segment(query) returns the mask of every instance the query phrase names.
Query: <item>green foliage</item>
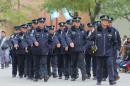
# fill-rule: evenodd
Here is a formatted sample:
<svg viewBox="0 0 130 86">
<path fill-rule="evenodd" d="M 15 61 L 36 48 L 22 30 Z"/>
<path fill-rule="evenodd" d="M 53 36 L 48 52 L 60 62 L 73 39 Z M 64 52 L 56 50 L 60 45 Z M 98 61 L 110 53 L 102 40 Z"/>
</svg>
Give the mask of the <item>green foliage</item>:
<svg viewBox="0 0 130 86">
<path fill-rule="evenodd" d="M 43 6 L 45 7 L 43 8 L 49 11 L 54 10 L 63 10 L 61 9 L 66 8 L 70 10 L 79 11 L 79 10 L 83 12 L 85 12 L 90 9 L 87 8 L 91 7 L 92 9 L 95 5 L 94 1 L 96 0 L 45 0 L 45 2 Z"/>
<path fill-rule="evenodd" d="M 130 14 L 130 0 L 111 0 L 113 1 L 108 0 L 105 4 L 102 5 L 102 8 L 101 13 L 103 14 L 107 14 L 113 16 L 115 19 L 123 17 L 125 18 L 125 16 L 129 16 Z"/>
<path fill-rule="evenodd" d="M 19 2 L 18 4 L 18 0 L 0 0 L 0 20 L 6 20 L 6 22 L 7 22 L 14 25 L 24 23 L 29 20 L 28 16 L 26 16 L 28 12 L 32 10 L 30 7 L 30 5 L 28 6 L 22 6 L 22 8 L 18 8 Z"/>
</svg>

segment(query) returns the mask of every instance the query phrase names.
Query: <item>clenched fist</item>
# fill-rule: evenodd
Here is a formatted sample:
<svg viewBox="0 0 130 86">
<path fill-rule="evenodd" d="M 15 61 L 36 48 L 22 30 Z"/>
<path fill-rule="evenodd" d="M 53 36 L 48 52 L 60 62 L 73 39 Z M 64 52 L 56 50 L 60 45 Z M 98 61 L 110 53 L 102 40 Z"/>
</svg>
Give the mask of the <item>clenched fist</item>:
<svg viewBox="0 0 130 86">
<path fill-rule="evenodd" d="M 57 46 L 57 48 L 60 48 L 61 46 L 62 45 L 58 43 Z"/>
<path fill-rule="evenodd" d="M 15 44 L 14 47 L 16 49 L 19 47 L 18 44 Z"/>
<path fill-rule="evenodd" d="M 73 48 L 74 48 L 74 43 L 70 43 L 70 47 Z"/>
<path fill-rule="evenodd" d="M 33 44 L 35 44 L 35 46 L 39 46 L 39 43 L 37 41 Z"/>
</svg>

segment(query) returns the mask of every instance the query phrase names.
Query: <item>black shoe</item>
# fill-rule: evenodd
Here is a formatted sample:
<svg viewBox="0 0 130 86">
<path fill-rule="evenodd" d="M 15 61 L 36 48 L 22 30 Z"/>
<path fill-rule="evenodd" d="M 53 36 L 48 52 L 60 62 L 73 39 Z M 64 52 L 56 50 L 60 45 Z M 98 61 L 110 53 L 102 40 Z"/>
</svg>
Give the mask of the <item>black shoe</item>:
<svg viewBox="0 0 130 86">
<path fill-rule="evenodd" d="M 58 79 L 62 79 L 62 75 L 61 77 L 60 75 Z"/>
<path fill-rule="evenodd" d="M 102 78 L 102 81 L 106 81 L 106 78 Z"/>
<path fill-rule="evenodd" d="M 93 80 L 96 80 L 97 79 L 95 75 L 93 78 Z"/>
<path fill-rule="evenodd" d="M 87 74 L 86 78 L 89 79 L 90 79 L 91 75 L 89 75 Z"/>
<path fill-rule="evenodd" d="M 96 86 L 97 85 L 101 85 L 101 82 L 97 82 Z"/>
<path fill-rule="evenodd" d="M 48 73 L 48 74 L 50 78 L 52 74 L 50 73 Z"/>
<path fill-rule="evenodd" d="M 117 83 L 114 81 L 110 81 L 109 84 L 111 85 L 115 85 Z"/>
<path fill-rule="evenodd" d="M 79 78 L 79 74 L 77 74 L 76 77 L 77 80 Z"/>
<path fill-rule="evenodd" d="M 71 78 L 71 81 L 76 81 L 76 78 Z"/>
<path fill-rule="evenodd" d="M 57 78 L 58 77 L 57 74 L 53 74 L 53 78 Z"/>
<path fill-rule="evenodd" d="M 36 82 L 39 80 L 35 78 L 32 80 Z"/>
<path fill-rule="evenodd" d="M 65 77 L 65 80 L 68 80 L 69 78 L 70 77 Z"/>
<path fill-rule="evenodd" d="M 1 64 L 1 69 L 4 69 L 4 64 Z"/>
<path fill-rule="evenodd" d="M 44 82 L 47 82 L 49 78 L 49 76 L 45 76 L 44 78 Z"/>
<path fill-rule="evenodd" d="M 87 77 L 86 75 L 82 75 L 82 81 L 84 81 L 88 78 Z"/>
<path fill-rule="evenodd" d="M 9 63 L 5 63 L 5 68 L 8 68 L 9 67 Z"/>
<path fill-rule="evenodd" d="M 12 75 L 12 78 L 15 78 L 16 76 L 17 75 Z"/>
<path fill-rule="evenodd" d="M 20 75 L 19 78 L 23 78 L 23 75 Z"/>
</svg>

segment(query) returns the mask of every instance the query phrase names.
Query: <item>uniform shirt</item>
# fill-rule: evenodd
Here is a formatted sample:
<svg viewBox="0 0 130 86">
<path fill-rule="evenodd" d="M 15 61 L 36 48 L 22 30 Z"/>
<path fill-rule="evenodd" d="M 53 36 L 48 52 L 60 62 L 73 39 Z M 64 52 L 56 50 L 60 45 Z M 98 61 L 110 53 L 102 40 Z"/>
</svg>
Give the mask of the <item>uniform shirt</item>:
<svg viewBox="0 0 130 86">
<path fill-rule="evenodd" d="M 39 44 L 39 46 L 35 46 L 34 44 L 33 54 L 38 55 L 48 55 L 49 49 L 48 38 L 49 34 L 46 32 L 44 32 L 44 29 L 37 28 L 34 33 L 33 38 L 32 36 L 33 42 L 33 43 L 37 41 Z"/>
<path fill-rule="evenodd" d="M 93 35 L 91 35 L 91 37 L 95 42 L 97 46 L 97 51 L 96 55 L 99 56 L 113 56 L 113 47 L 116 46 L 117 46 L 117 41 L 115 35 L 114 30 L 109 28 L 109 27 L 105 29 L 103 29 L 100 25 L 97 29 L 97 30 L 94 31 Z"/>
<path fill-rule="evenodd" d="M 27 52 L 25 50 L 27 49 L 28 45 L 26 37 L 27 34 L 25 33 L 21 33 L 23 32 L 19 33 L 18 34 L 13 41 L 14 45 L 16 44 L 19 45 L 18 49 L 16 49 L 16 53 L 19 54 L 25 54 Z"/>
<path fill-rule="evenodd" d="M 69 36 L 74 44 L 75 46 L 75 47 L 70 49 L 70 52 L 85 52 L 87 47 L 91 44 L 89 40 L 87 38 L 86 34 L 84 30 L 79 28 L 75 28 L 74 25 L 69 32 Z"/>
</svg>

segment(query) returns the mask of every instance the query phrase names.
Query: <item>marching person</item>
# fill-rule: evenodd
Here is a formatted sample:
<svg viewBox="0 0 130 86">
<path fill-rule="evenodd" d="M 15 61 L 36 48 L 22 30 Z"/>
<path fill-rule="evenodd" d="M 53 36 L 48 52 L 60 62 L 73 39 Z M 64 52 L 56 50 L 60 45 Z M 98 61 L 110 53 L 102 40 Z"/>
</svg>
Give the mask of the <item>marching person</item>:
<svg viewBox="0 0 130 86">
<path fill-rule="evenodd" d="M 57 30 L 56 35 L 57 36 L 59 41 L 60 41 L 61 47 L 58 49 L 56 49 L 58 60 L 58 71 L 59 79 L 62 79 L 62 77 L 64 73 L 64 65 L 65 65 L 64 61 L 65 55 L 64 55 L 66 50 L 66 53 L 68 51 L 68 47 L 67 43 L 65 39 L 65 31 L 64 33 L 65 25 L 67 23 L 63 22 L 60 22 L 59 25 L 59 30 Z"/>
<path fill-rule="evenodd" d="M 15 32 L 11 35 L 9 40 L 10 44 L 10 55 L 12 59 L 12 76 L 13 78 L 16 77 L 18 68 L 18 59 L 16 54 L 16 50 L 14 46 L 14 41 L 19 33 L 20 33 L 20 26 L 15 26 L 14 29 L 15 27 Z"/>
<path fill-rule="evenodd" d="M 92 66 L 93 78 L 95 81 L 96 77 L 96 57 L 93 55 L 96 53 L 90 53 L 94 51 L 91 51 L 91 45 L 90 48 L 89 47 L 86 51 L 85 57 L 86 65 L 87 79 L 90 79 L 91 75 L 91 64 Z M 93 23 L 88 23 L 87 26 L 89 30 L 87 31 L 86 32 L 89 38 L 90 36 L 91 38 L 91 34 L 94 32 L 95 28 L 95 24 Z"/>
<path fill-rule="evenodd" d="M 47 58 L 47 62 L 48 74 L 49 76 L 53 75 L 53 78 L 56 78 L 57 76 L 57 71 L 58 73 L 57 68 L 57 56 L 55 50 L 56 48 L 60 48 L 61 46 L 61 45 L 56 35 L 55 31 L 54 26 L 48 26 L 49 32 L 48 42 L 49 44 L 49 53 Z"/>
<path fill-rule="evenodd" d="M 19 78 L 23 78 L 23 76 L 25 73 L 24 69 L 25 67 L 25 61 L 26 55 L 28 52 L 27 47 L 28 49 L 28 44 L 26 39 L 26 35 L 27 29 L 23 26 L 25 25 L 21 25 L 20 27 L 20 31 L 17 36 L 14 40 L 14 47 L 16 50 L 16 57 L 18 61 L 18 66 Z"/>
<path fill-rule="evenodd" d="M 46 18 L 42 17 L 38 19 L 38 26 L 40 27 L 36 28 L 36 29 L 33 36 L 33 41 L 35 50 L 34 57 L 34 81 L 38 81 L 38 79 L 44 79 L 45 82 L 47 82 L 49 78 L 47 68 L 47 56 L 49 52 L 48 38 L 49 34 L 46 32 L 44 32 L 46 27 L 45 24 Z"/>
<path fill-rule="evenodd" d="M 121 39 L 119 31 L 114 27 L 113 28 L 112 22 L 113 24 L 113 18 L 111 17 L 109 17 L 109 25 L 108 26 L 109 28 L 114 30 L 115 31 L 115 35 L 117 42 L 117 46 L 115 46 L 113 47 L 114 51 L 113 54 L 113 58 L 114 70 L 114 74 L 115 80 L 119 80 L 120 77 L 119 76 L 117 69 L 117 62 L 116 64 L 117 56 L 119 55 L 117 55 L 121 48 Z"/>
<path fill-rule="evenodd" d="M 71 56 L 71 81 L 75 81 L 77 78 L 77 67 L 79 67 L 81 71 L 82 75 L 82 80 L 85 81 L 87 77 L 86 75 L 85 60 L 84 61 L 85 57 L 85 53 L 84 55 L 85 49 L 87 48 L 88 42 L 87 44 L 87 39 L 85 33 L 85 31 L 81 28 L 80 27 L 80 22 L 81 18 L 79 17 L 77 17 L 73 19 L 73 25 L 70 31 L 69 32 L 69 36 L 74 44 L 74 47 L 72 48 L 70 48 Z"/>
<path fill-rule="evenodd" d="M 97 63 L 97 74 L 96 72 L 97 78 L 97 85 L 101 85 L 102 79 L 103 78 L 102 75 L 103 64 L 105 61 L 106 65 L 109 78 L 109 84 L 112 85 L 116 84 L 114 77 L 113 61 L 113 46 L 116 46 L 117 45 L 117 41 L 115 37 L 114 32 L 111 28 L 110 30 L 108 26 L 109 22 L 109 16 L 105 15 L 103 15 L 100 17 L 101 21 L 101 25 L 96 28 L 98 29 L 94 31 L 92 38 L 95 42 L 97 46 L 96 58 L 98 59 L 96 59 Z"/>
</svg>

